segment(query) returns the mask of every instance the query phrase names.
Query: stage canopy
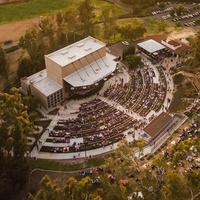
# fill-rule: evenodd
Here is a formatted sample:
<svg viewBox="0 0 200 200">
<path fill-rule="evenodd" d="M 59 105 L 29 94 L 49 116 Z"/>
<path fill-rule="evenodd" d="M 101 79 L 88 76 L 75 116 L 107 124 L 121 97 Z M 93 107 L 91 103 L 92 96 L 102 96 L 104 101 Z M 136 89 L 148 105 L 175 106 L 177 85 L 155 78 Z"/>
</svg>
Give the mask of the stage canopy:
<svg viewBox="0 0 200 200">
<path fill-rule="evenodd" d="M 166 49 L 164 48 L 166 47 L 161 44 L 151 39 L 148 40 L 137 44 L 137 45 L 145 50 L 150 53 L 153 53 L 159 51 L 163 49 Z"/>
</svg>

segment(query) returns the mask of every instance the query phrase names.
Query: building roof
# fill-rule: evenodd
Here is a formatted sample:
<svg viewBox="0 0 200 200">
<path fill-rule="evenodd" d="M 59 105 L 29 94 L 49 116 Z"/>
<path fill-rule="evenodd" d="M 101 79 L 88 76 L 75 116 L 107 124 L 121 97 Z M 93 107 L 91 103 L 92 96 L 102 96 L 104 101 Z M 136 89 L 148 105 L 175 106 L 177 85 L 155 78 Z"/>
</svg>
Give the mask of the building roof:
<svg viewBox="0 0 200 200">
<path fill-rule="evenodd" d="M 170 40 L 166 42 L 175 47 L 177 47 L 181 45 L 181 44 L 174 40 Z"/>
<path fill-rule="evenodd" d="M 27 85 L 34 84 L 34 83 L 43 79 L 47 77 L 46 69 L 43 70 L 38 72 L 28 77 L 24 78 L 23 79 L 22 77 L 23 81 L 25 81 Z"/>
<path fill-rule="evenodd" d="M 175 50 L 172 49 L 166 46 L 166 48 L 170 50 L 170 51 L 176 53 L 174 54 L 180 55 L 186 53 L 191 50 L 191 47 L 186 44 L 185 43 L 180 41 L 181 40 L 173 40 L 175 42 L 178 44 L 182 45 L 181 46 Z M 164 35 L 154 35 L 149 37 L 159 43 L 161 43 L 161 41 L 167 39 L 168 36 L 163 34 Z M 172 39 L 171 41 L 169 42 L 172 42 Z"/>
<path fill-rule="evenodd" d="M 110 74 L 115 71 L 117 62 L 113 60 L 116 58 L 116 57 L 108 53 L 106 53 L 106 56 L 102 58 L 97 60 L 97 61 L 92 63 L 77 71 L 65 77 L 64 80 L 74 87 L 78 87 L 91 85 L 106 77 Z"/>
<path fill-rule="evenodd" d="M 34 83 L 33 82 L 34 87 L 46 96 L 46 97 L 60 90 L 61 88 L 62 90 L 62 87 L 51 79 L 47 77 L 43 79 Z"/>
<path fill-rule="evenodd" d="M 152 39 L 149 39 L 149 40 L 136 44 L 147 51 L 147 52 L 152 53 L 156 52 L 165 48 L 166 47 Z"/>
<path fill-rule="evenodd" d="M 152 122 L 143 129 L 145 133 L 146 133 L 150 136 L 152 137 L 156 137 L 163 129 L 165 127 L 170 123 L 173 117 L 172 117 L 168 114 L 164 112 L 162 112 L 159 116 L 155 118 Z"/>
<path fill-rule="evenodd" d="M 105 46 L 106 46 L 106 44 L 90 36 L 73 44 L 58 50 L 50 54 L 46 55 L 46 57 L 47 57 L 56 63 L 63 67 L 85 56 L 92 53 L 92 52 L 96 51 L 101 48 Z"/>
</svg>

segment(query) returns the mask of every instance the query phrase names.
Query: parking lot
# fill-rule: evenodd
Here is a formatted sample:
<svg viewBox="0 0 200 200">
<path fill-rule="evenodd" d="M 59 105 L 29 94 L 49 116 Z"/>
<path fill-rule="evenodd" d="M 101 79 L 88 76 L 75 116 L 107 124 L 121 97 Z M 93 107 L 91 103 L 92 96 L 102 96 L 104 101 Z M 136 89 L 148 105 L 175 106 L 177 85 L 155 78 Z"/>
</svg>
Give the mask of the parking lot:
<svg viewBox="0 0 200 200">
<path fill-rule="evenodd" d="M 152 15 L 154 19 L 160 20 L 160 18 L 161 18 L 167 21 L 168 23 L 173 24 L 178 23 L 176 22 L 181 22 L 181 25 L 184 26 L 195 26 L 197 25 L 196 21 L 199 20 L 200 20 L 200 3 L 186 3 L 182 4 L 178 3 L 172 3 L 168 2 L 167 4 L 166 2 L 166 7 L 163 9 L 162 10 L 160 9 L 152 11 Z M 189 12 L 182 13 L 179 17 L 175 12 L 174 16 L 171 16 L 170 13 L 174 8 L 178 8 L 180 6 L 185 7 L 183 8 Z"/>
</svg>

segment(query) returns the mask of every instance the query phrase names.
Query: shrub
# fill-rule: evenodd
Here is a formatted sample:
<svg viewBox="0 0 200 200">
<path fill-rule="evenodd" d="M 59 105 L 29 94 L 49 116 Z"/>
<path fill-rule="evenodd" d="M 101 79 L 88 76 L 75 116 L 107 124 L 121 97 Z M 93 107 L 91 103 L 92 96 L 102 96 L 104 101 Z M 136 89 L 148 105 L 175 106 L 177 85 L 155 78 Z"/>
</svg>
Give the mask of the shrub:
<svg viewBox="0 0 200 200">
<path fill-rule="evenodd" d="M 184 78 L 185 77 L 181 74 L 178 74 L 174 76 L 174 84 L 178 85 L 179 84 L 183 82 Z"/>
<path fill-rule="evenodd" d="M 10 46 L 12 47 L 5 49 L 6 54 L 7 53 L 10 53 L 17 50 L 18 48 L 19 50 L 19 46 L 17 45 L 13 46 Z"/>
</svg>

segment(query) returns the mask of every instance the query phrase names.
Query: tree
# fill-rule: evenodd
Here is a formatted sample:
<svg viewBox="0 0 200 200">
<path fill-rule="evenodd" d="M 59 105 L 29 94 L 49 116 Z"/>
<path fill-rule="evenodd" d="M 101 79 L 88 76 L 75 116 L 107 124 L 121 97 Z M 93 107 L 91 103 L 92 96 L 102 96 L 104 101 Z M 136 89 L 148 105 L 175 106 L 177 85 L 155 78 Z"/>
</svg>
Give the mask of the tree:
<svg viewBox="0 0 200 200">
<path fill-rule="evenodd" d="M 181 5 L 177 8 L 176 9 L 176 14 L 179 16 L 184 13 L 187 12 L 186 8 Z"/>
<path fill-rule="evenodd" d="M 159 2 L 159 7 L 160 9 L 164 9 L 166 7 L 165 4 L 166 3 L 161 2 L 160 4 Z"/>
<path fill-rule="evenodd" d="M 175 23 L 175 29 L 177 29 L 182 26 L 182 23 L 179 21 Z"/>
<path fill-rule="evenodd" d="M 6 78 L 8 77 L 8 64 L 6 58 L 5 52 L 0 46 L 0 75 Z"/>
<path fill-rule="evenodd" d="M 187 193 L 186 184 L 184 179 L 180 174 L 171 172 L 172 173 L 168 173 L 166 177 L 165 184 L 163 189 L 167 199 L 170 200 L 183 200 L 187 199 L 188 195 Z"/>
<path fill-rule="evenodd" d="M 28 167 L 25 155 L 27 150 L 26 141 L 26 134 L 33 131 L 32 125 L 29 120 L 29 117 L 27 113 L 27 108 L 23 105 L 21 96 L 16 88 L 11 88 L 10 94 L 6 93 L 0 93 L 0 157 L 1 161 L 0 170 L 0 184 L 1 188 L 0 193 L 0 199 L 8 199 L 17 193 L 19 189 L 23 186 L 27 177 Z"/>
<path fill-rule="evenodd" d="M 170 10 L 170 13 L 171 17 L 174 17 L 176 13 L 176 11 L 177 10 L 174 9 Z"/>
<path fill-rule="evenodd" d="M 83 178 L 79 181 L 74 178 L 70 178 L 66 180 L 61 184 L 56 180 L 51 180 L 47 175 L 42 178 L 41 182 L 42 188 L 37 193 L 35 197 L 33 195 L 29 194 L 29 200 L 84 200 L 88 199 L 95 200 L 102 200 L 102 199 L 98 194 L 98 192 L 97 192 L 93 194 L 92 185 L 92 183 L 90 177 L 85 177 Z"/>
<path fill-rule="evenodd" d="M 33 96 L 27 96 L 29 95 L 25 96 L 22 98 L 23 104 L 27 107 L 27 111 L 29 116 L 30 121 L 33 122 L 36 120 L 38 120 L 39 116 L 38 112 L 34 109 L 36 108 L 38 103 L 37 99 Z"/>
<path fill-rule="evenodd" d="M 69 33 L 73 35 L 73 39 L 72 42 L 75 42 L 76 40 L 76 35 L 80 34 L 79 33 L 80 28 L 81 24 L 79 21 L 79 17 L 78 16 L 79 12 L 77 8 L 75 7 L 72 7 L 68 8 L 66 12 L 65 12 L 63 16 L 64 20 L 64 23 L 67 23 L 70 28 Z M 72 43 L 71 42 L 69 36 L 68 38 L 68 42 Z"/>
<path fill-rule="evenodd" d="M 196 25 L 199 26 L 200 24 L 200 19 L 196 19 L 198 20 L 195 20 Z"/>
<path fill-rule="evenodd" d="M 131 21 L 126 23 L 120 27 L 119 26 L 119 31 L 122 37 L 122 38 L 133 41 L 134 40 L 138 39 L 142 37 L 143 37 L 143 36 L 146 31 L 146 29 L 142 21 L 136 18 L 132 18 Z"/>
<path fill-rule="evenodd" d="M 189 190 L 191 196 L 191 200 L 194 200 L 199 198 L 200 194 L 199 187 L 200 189 L 200 173 L 197 171 L 191 171 L 186 174 L 187 186 Z"/>
<path fill-rule="evenodd" d="M 49 46 L 45 43 L 49 43 L 47 41 L 51 41 L 52 44 L 53 43 L 53 39 L 52 42 L 51 39 L 48 40 L 43 37 L 46 37 L 41 34 L 41 32 L 37 32 L 36 30 L 30 30 L 32 31 L 28 31 L 24 36 L 20 38 L 19 46 L 23 49 L 27 50 L 28 53 L 30 58 L 30 62 L 34 65 L 34 72 L 37 72 L 45 68 L 45 66 L 44 55 L 49 52 Z M 48 31 L 45 31 L 43 27 L 47 26 L 45 25 L 43 25 L 47 22 L 44 22 L 42 26 L 42 32 L 44 32 L 44 35 L 48 34 Z M 50 26 L 49 24 L 48 26 Z"/>
<path fill-rule="evenodd" d="M 158 25 L 158 31 L 161 32 L 166 31 L 166 30 L 168 26 L 168 25 L 165 20 L 160 20 L 157 25 Z"/>
<path fill-rule="evenodd" d="M 101 18 L 101 19 L 103 23 L 104 37 L 107 41 L 109 43 L 112 36 L 114 37 L 114 41 L 115 39 L 115 35 L 116 37 L 118 27 L 116 23 L 117 19 L 116 11 L 115 9 L 107 8 L 106 9 L 102 11 Z"/>
<path fill-rule="evenodd" d="M 24 77 L 29 76 L 33 74 L 35 70 L 34 69 L 35 65 L 34 67 L 34 63 L 32 63 L 32 60 L 28 57 L 24 57 L 20 59 L 18 63 L 17 76 L 18 80 L 19 80 Z"/>
<path fill-rule="evenodd" d="M 81 23 L 81 30 L 83 34 L 82 35 L 83 37 L 87 37 L 89 35 L 93 36 L 94 34 L 94 20 L 95 16 L 94 11 L 94 5 L 93 5 L 91 0 L 85 0 L 78 6 L 79 16 L 79 20 Z"/>
<path fill-rule="evenodd" d="M 174 152 L 178 152 L 183 155 L 179 159 L 179 160 L 186 157 L 184 156 L 189 154 L 191 146 L 195 147 L 197 152 L 199 152 L 200 146 L 200 142 L 198 138 L 190 140 L 187 140 L 172 147 L 172 151 L 169 151 L 170 155 L 168 159 L 164 158 L 162 154 L 157 157 L 155 161 L 148 163 L 149 166 L 139 165 L 141 164 L 134 161 L 134 152 L 138 147 L 141 151 L 146 144 L 143 140 L 129 143 L 125 139 L 118 143 L 118 147 L 114 155 L 105 159 L 105 162 L 102 166 L 102 172 L 95 171 L 88 177 L 84 177 L 79 181 L 72 177 L 59 183 L 56 179 L 52 181 L 49 177 L 44 177 L 41 182 L 42 188 L 36 195 L 35 197 L 31 196 L 30 200 L 44 200 L 48 199 L 53 200 L 83 200 L 87 199 L 94 200 L 104 200 L 102 199 L 111 200 L 126 200 L 129 195 L 134 200 L 142 199 L 136 195 L 141 192 L 144 198 L 143 199 L 154 200 L 174 200 L 178 199 L 191 200 L 198 200 L 200 195 L 199 189 L 200 185 L 200 174 L 198 169 L 192 169 L 184 174 L 180 175 L 180 170 L 187 171 L 188 167 L 187 163 L 185 169 L 182 167 L 178 168 L 177 162 L 174 159 Z M 92 178 L 96 178 L 97 176 L 100 182 L 97 186 L 92 183 Z M 178 169 L 174 170 L 174 164 Z"/>
<path fill-rule="evenodd" d="M 135 53 L 135 46 L 133 45 L 131 45 L 127 47 L 123 50 L 122 57 L 122 59 L 125 60 L 126 56 L 129 55 L 134 55 Z"/>
<path fill-rule="evenodd" d="M 128 55 L 127 57 L 126 55 L 125 61 L 128 63 L 129 67 L 129 68 L 134 69 L 135 69 L 142 65 L 142 63 L 141 58 L 142 60 L 141 56 L 137 55 Z"/>
</svg>

